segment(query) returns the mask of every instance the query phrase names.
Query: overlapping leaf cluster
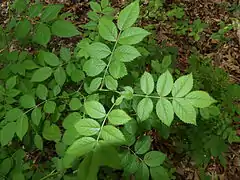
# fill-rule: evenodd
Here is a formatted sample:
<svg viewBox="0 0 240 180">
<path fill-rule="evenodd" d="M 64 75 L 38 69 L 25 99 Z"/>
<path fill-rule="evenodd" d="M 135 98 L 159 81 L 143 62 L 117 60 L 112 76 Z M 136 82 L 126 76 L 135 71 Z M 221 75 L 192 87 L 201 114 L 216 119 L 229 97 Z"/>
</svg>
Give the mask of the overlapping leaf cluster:
<svg viewBox="0 0 240 180">
<path fill-rule="evenodd" d="M 138 78 L 136 84 L 123 84 L 121 80 L 132 73 L 128 72 L 130 62 L 137 63 L 141 55 L 138 44 L 151 33 L 134 25 L 139 15 L 139 1 L 133 2 L 121 11 L 116 19 L 113 15 L 114 10 L 108 0 L 103 0 L 99 3 L 90 2 L 91 11 L 87 14 L 90 20 L 85 26 L 86 37 L 78 43 L 73 56 L 71 50 L 61 46 L 59 52 L 49 51 L 49 44 L 52 35 L 63 38 L 75 36 L 80 34 L 76 27 L 69 21 L 64 19 L 70 15 L 65 13 L 61 14 L 62 5 L 49 5 L 45 7 L 40 3 L 33 4 L 27 8 L 27 1 L 16 0 L 13 5 L 14 13 L 23 13 L 23 18 L 17 18 L 13 17 L 5 30 L 1 29 L 1 37 L 4 41 L 3 49 L 0 54 L 4 64 L 4 68 L 0 70 L 1 78 L 4 82 L 0 86 L 0 135 L 1 151 L 5 152 L 16 142 L 19 146 L 14 162 L 10 157 L 10 151 L 1 157 L 1 167 L 7 164 L 6 168 L 0 168 L 0 175 L 23 179 L 46 178 L 29 167 L 29 174 L 25 173 L 23 167 L 27 166 L 23 159 L 25 153 L 20 146 L 20 141 L 27 152 L 32 148 L 38 148 L 42 153 L 49 151 L 47 142 L 51 142 L 55 147 L 56 157 L 51 158 L 55 171 L 49 172 L 42 164 L 46 177 L 56 175 L 60 178 L 69 178 L 67 170 L 72 171 L 75 179 L 90 180 L 97 179 L 100 167 L 107 166 L 114 169 L 123 169 L 126 177 L 136 174 L 137 179 L 149 180 L 150 175 L 152 179 L 169 179 L 169 172 L 164 166 L 166 155 L 159 151 L 152 150 L 152 137 L 140 129 L 145 121 L 150 130 L 152 126 L 150 119 L 156 114 L 158 123 L 169 126 L 173 123 L 174 115 L 184 122 L 196 125 L 197 108 L 206 108 L 216 101 L 203 91 L 193 91 L 193 79 L 192 74 L 182 76 L 174 82 L 168 67 L 171 62 L 171 56 L 165 56 L 164 70 L 155 77 L 149 72 L 142 72 L 142 76 Z M 11 38 L 16 39 L 20 46 L 27 47 L 28 43 L 37 48 L 36 52 L 31 53 L 22 49 L 12 51 L 7 45 L 12 42 Z M 136 93 L 137 86 L 141 88 L 141 93 Z M 135 107 L 130 105 L 137 101 Z"/>
</svg>

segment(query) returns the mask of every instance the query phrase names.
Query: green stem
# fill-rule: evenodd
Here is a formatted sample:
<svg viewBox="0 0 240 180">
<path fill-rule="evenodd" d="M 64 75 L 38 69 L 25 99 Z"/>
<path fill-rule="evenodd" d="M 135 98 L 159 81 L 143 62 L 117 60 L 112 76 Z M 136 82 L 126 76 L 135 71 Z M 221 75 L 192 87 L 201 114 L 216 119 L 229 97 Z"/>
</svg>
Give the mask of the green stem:
<svg viewBox="0 0 240 180">
<path fill-rule="evenodd" d="M 104 118 L 104 119 L 101 125 L 99 133 L 97 139 L 98 142 L 101 134 L 101 133 L 106 121 L 109 114 L 111 112 L 115 105 L 115 103 L 114 103 Z"/>
<path fill-rule="evenodd" d="M 106 92 L 114 92 L 121 95 L 121 92 L 113 90 L 105 89 L 99 89 L 99 91 Z"/>
<path fill-rule="evenodd" d="M 107 72 L 113 58 L 113 54 L 115 50 L 118 43 L 119 38 L 121 33 L 121 31 L 120 31 L 117 37 L 117 39 L 114 45 L 110 55 L 108 63 L 106 68 L 102 79 L 102 83 L 100 89 L 101 90 L 102 89 L 104 85 L 104 81 L 107 74 Z"/>
<path fill-rule="evenodd" d="M 133 96 L 138 97 L 150 98 L 157 99 L 165 98 L 168 99 L 173 99 L 173 97 L 167 97 L 157 96 L 153 96 L 138 94 L 133 94 Z"/>
<path fill-rule="evenodd" d="M 134 155 L 141 161 L 144 163 L 145 163 L 142 158 L 139 157 L 131 148 L 127 146 L 122 146 L 125 148 L 126 148 Z"/>
<path fill-rule="evenodd" d="M 49 178 L 58 174 L 59 174 L 59 172 L 55 172 L 55 170 L 54 170 L 49 174 L 40 179 L 41 180 L 45 180 Z"/>
</svg>

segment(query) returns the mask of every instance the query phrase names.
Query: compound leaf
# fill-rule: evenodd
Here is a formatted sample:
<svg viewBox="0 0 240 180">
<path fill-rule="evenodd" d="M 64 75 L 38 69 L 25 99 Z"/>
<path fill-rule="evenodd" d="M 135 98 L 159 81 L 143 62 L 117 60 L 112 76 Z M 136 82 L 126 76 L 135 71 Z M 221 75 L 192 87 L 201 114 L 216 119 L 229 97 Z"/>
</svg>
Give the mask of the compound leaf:
<svg viewBox="0 0 240 180">
<path fill-rule="evenodd" d="M 83 69 L 87 74 L 89 76 L 95 76 L 99 74 L 105 69 L 106 65 L 107 64 L 103 61 L 98 59 L 92 59 L 88 60 L 84 63 L 83 68 Z"/>
<path fill-rule="evenodd" d="M 138 52 L 138 50 L 132 46 L 128 45 L 121 45 L 123 46 L 119 46 L 115 51 L 114 54 L 114 58 L 122 62 L 128 62 L 132 61 L 136 58 L 142 55 Z"/>
<path fill-rule="evenodd" d="M 151 94 L 153 92 L 154 88 L 154 82 L 153 78 L 151 74 L 147 72 L 143 72 L 145 73 L 141 76 L 140 82 L 141 90 L 147 95 Z"/>
<path fill-rule="evenodd" d="M 126 124 L 130 119 L 131 121 L 131 117 L 124 111 L 120 109 L 115 109 L 111 111 L 108 116 L 109 122 L 114 125 L 121 125 Z"/>
<path fill-rule="evenodd" d="M 134 144 L 134 149 L 136 154 L 143 154 L 145 153 L 150 149 L 151 145 L 151 140 L 150 136 L 144 136 L 142 137 L 136 141 L 135 146 Z"/>
<path fill-rule="evenodd" d="M 150 34 L 149 32 L 141 28 L 137 27 L 131 27 L 127 29 L 122 32 L 119 38 L 119 43 L 125 45 L 129 45 L 136 44 L 143 40 L 144 38 Z"/>
<path fill-rule="evenodd" d="M 110 20 L 106 18 L 101 18 L 99 22 L 99 34 L 100 34 L 102 38 L 106 40 L 115 42 L 117 40 L 118 32 L 117 28 L 114 23 Z"/>
<path fill-rule="evenodd" d="M 193 106 L 186 100 L 182 98 L 174 98 L 172 103 L 174 112 L 175 112 L 179 119 L 186 123 L 188 123 L 196 125 L 196 112 Z"/>
<path fill-rule="evenodd" d="M 41 21 L 46 22 L 51 21 L 57 18 L 58 15 L 60 11 L 63 7 L 63 5 L 57 4 L 53 5 L 48 5 L 44 10 L 41 15 Z"/>
<path fill-rule="evenodd" d="M 94 135 L 98 133 L 100 129 L 100 124 L 95 120 L 88 118 L 83 118 L 85 119 L 81 119 L 74 125 L 76 129 L 80 136 L 81 135 L 86 136 L 90 136 Z"/>
<path fill-rule="evenodd" d="M 33 41 L 41 45 L 45 46 L 47 45 L 51 38 L 51 33 L 49 28 L 46 24 L 40 23 L 36 28 L 36 30 L 33 36 Z"/>
<path fill-rule="evenodd" d="M 107 125 L 103 127 L 101 132 L 101 136 L 106 142 L 115 144 L 116 143 L 121 143 L 121 144 L 125 142 L 125 138 L 121 131 L 115 127 L 111 125 Z"/>
<path fill-rule="evenodd" d="M 83 155 L 84 155 L 92 150 L 93 150 L 94 146 L 95 146 L 97 141 L 95 141 L 97 140 L 91 137 L 83 137 L 75 141 L 74 142 L 67 150 L 66 153 L 70 155 L 75 155 L 73 156 L 79 157 Z"/>
<path fill-rule="evenodd" d="M 159 151 L 151 151 L 147 153 L 146 153 L 144 157 L 144 161 L 148 166 L 153 167 L 160 166 L 164 161 L 166 159 L 166 155 Z"/>
<path fill-rule="evenodd" d="M 207 92 L 201 91 L 193 91 L 189 93 L 185 98 L 187 100 L 194 106 L 198 108 L 204 108 L 209 107 L 212 103 L 216 102 Z"/>
<path fill-rule="evenodd" d="M 174 118 L 174 114 L 173 107 L 170 101 L 164 98 L 160 98 L 162 99 L 159 99 L 156 105 L 156 111 L 157 115 L 159 118 L 165 125 L 170 126 Z"/>
<path fill-rule="evenodd" d="M 177 97 L 182 97 L 189 93 L 193 87 L 193 79 L 192 74 L 188 74 L 190 75 L 186 75 L 182 76 L 176 80 L 173 86 L 172 91 L 172 96 Z"/>
<path fill-rule="evenodd" d="M 47 79 L 51 76 L 53 71 L 52 70 L 50 67 L 44 67 L 37 69 L 33 74 L 31 80 L 33 82 L 41 82 Z"/>
<path fill-rule="evenodd" d="M 90 117 L 99 119 L 105 117 L 106 113 L 106 112 L 102 104 L 96 101 L 88 101 L 84 103 L 84 107 L 86 112 Z"/>
<path fill-rule="evenodd" d="M 79 35 L 80 33 L 77 29 L 70 21 L 62 20 L 59 20 L 55 21 L 52 25 L 51 30 L 52 28 L 52 33 L 57 36 L 59 36 L 57 37 L 67 38 Z"/>
<path fill-rule="evenodd" d="M 139 103 L 137 107 L 137 114 L 141 121 L 147 120 L 152 112 L 153 110 L 153 103 L 151 99 L 149 98 L 146 98 L 142 99 Z"/>
<path fill-rule="evenodd" d="M 87 47 L 87 51 L 88 53 L 91 57 L 100 59 L 105 58 L 110 55 L 111 51 L 109 47 L 105 44 L 100 42 L 95 42 L 93 43 Z"/>
<path fill-rule="evenodd" d="M 171 91 L 173 87 L 173 80 L 172 76 L 168 70 L 166 72 L 161 75 L 158 79 L 157 84 L 157 92 L 159 95 L 160 96 L 167 96 Z"/>
<path fill-rule="evenodd" d="M 136 1 L 132 3 L 123 9 L 120 13 L 118 18 L 117 23 L 119 29 L 122 30 L 126 29 L 130 27 L 134 24 L 137 19 L 139 15 L 139 1 Z"/>
</svg>

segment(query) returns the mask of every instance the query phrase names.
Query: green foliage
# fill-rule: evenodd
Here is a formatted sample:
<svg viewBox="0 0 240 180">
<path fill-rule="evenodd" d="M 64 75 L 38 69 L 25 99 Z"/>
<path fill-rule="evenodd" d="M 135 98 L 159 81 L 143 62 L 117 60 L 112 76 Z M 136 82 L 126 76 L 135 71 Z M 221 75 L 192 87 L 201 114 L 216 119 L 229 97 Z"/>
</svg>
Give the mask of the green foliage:
<svg viewBox="0 0 240 180">
<path fill-rule="evenodd" d="M 115 16 L 114 11 L 108 0 L 103 0 L 99 3 L 90 1 L 91 10 L 88 14 L 90 21 L 84 25 L 84 37 L 76 46 L 75 50 L 64 47 L 54 50 L 49 45 L 52 37 L 67 38 L 79 35 L 79 29 L 69 21 L 63 19 L 61 13 L 62 5 L 55 4 L 44 7 L 41 3 L 30 4 L 26 1 L 16 0 L 12 7 L 13 14 L 20 14 L 21 18 L 12 18 L 6 29 L 0 28 L 1 45 L 4 49 L 0 53 L 3 67 L 0 71 L 0 144 L 0 177 L 16 179 L 76 179 L 91 180 L 98 179 L 99 173 L 108 168 L 113 171 L 121 169 L 121 178 L 128 178 L 134 176 L 139 180 L 158 179 L 172 179 L 168 163 L 168 155 L 153 146 L 155 140 L 152 131 L 157 131 L 162 137 L 167 138 L 172 132 L 185 131 L 180 133 L 190 142 L 186 151 L 190 150 L 194 153 L 200 151 L 195 141 L 199 142 L 205 148 L 198 155 L 207 152 L 209 156 L 221 157 L 221 152 L 225 150 L 226 146 L 221 137 L 225 132 L 228 139 L 234 141 L 232 134 L 232 129 L 227 131 L 215 121 L 221 113 L 220 109 L 221 105 L 214 103 L 225 101 L 213 89 L 217 82 L 208 87 L 207 80 L 202 80 L 200 74 L 194 66 L 199 66 L 193 55 L 188 75 L 175 75 L 172 63 L 176 56 L 175 49 L 163 49 L 158 55 L 158 50 L 152 54 L 151 47 L 149 51 L 144 46 L 152 46 L 144 41 L 151 33 L 137 26 L 140 8 L 139 1 L 135 1 L 128 5 Z M 197 20 L 193 26 L 194 37 L 203 30 L 203 24 Z M 29 158 L 29 152 L 36 152 L 45 157 L 39 161 Z M 20 44 L 19 49 L 13 51 L 4 45 L 14 41 Z M 177 18 L 184 16 L 183 10 L 175 8 L 178 13 L 168 14 Z M 213 135 L 205 124 L 217 125 Z M 230 86 L 227 93 L 238 92 L 239 87 Z M 23 51 L 29 44 L 35 49 L 34 53 Z M 156 10 L 162 6 L 162 1 L 154 1 Z M 153 69 L 146 70 L 145 62 L 152 63 Z M 222 148 L 217 149 L 210 146 L 211 142 Z M 237 93 L 229 102 L 225 102 L 231 104 L 234 98 L 240 98 Z M 179 121 L 183 121 L 183 128 L 178 128 Z M 161 63 L 154 59 L 158 58 L 161 53 Z M 213 98 L 203 89 L 213 94 Z M 203 81 L 204 88 L 198 84 Z M 200 70 L 206 70 L 204 65 Z M 206 137 L 201 140 L 200 135 Z"/>
</svg>

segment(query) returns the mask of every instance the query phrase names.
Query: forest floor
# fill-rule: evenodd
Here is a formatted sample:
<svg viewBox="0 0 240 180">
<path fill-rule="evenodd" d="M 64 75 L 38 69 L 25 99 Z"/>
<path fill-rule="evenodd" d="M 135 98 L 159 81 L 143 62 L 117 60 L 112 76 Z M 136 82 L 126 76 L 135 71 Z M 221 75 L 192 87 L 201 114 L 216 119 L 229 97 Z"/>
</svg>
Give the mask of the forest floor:
<svg viewBox="0 0 240 180">
<path fill-rule="evenodd" d="M 194 47 L 204 56 L 212 59 L 212 63 L 216 66 L 224 69 L 229 75 L 232 82 L 240 84 L 240 23 L 240 11 L 233 13 L 228 9 L 234 3 L 239 3 L 238 0 L 166 0 L 164 9 L 168 10 L 171 9 L 171 5 L 175 4 L 183 6 L 186 14 L 192 22 L 193 21 L 198 18 L 209 25 L 202 33 L 199 41 L 194 41 L 193 38 L 186 35 L 178 36 L 173 34 L 173 29 L 170 23 L 156 19 L 147 19 L 143 17 L 140 21 L 141 26 L 145 26 L 150 24 L 155 26 L 156 32 L 156 40 L 160 45 L 164 40 L 168 46 L 178 47 L 178 62 L 179 68 L 183 71 L 188 65 L 188 58 L 190 54 L 190 50 Z M 217 175 L 220 180 L 226 179 L 231 180 L 240 180 L 240 144 L 233 144 L 229 146 L 229 151 L 225 154 L 227 159 L 227 168 L 223 168 L 218 162 L 211 164 L 207 167 L 208 173 Z M 88 22 L 87 15 L 89 9 L 88 0 L 81 0 L 75 3 L 70 0 L 45 0 L 45 4 L 57 3 L 61 3 L 65 5 L 64 11 L 69 12 L 74 14 L 73 23 L 83 30 L 82 25 Z M 179 179 L 194 180 L 198 180 L 197 171 L 188 161 L 184 159 L 176 159 L 176 164 L 177 172 L 179 175 Z M 238 23 L 238 28 L 234 28 L 225 35 L 232 40 L 224 43 L 210 39 L 211 34 L 219 29 L 218 23 L 222 21 L 226 23 L 224 24 Z M 81 37 L 75 37 L 77 38 L 66 39 L 54 39 L 51 43 L 51 47 L 58 49 L 63 44 L 73 47 L 78 43 Z M 3 24 L 7 19 L 7 2 L 2 3 L 0 24 Z M 128 0 L 112 0 L 112 5 L 117 8 L 123 8 Z M 142 10 L 146 9 L 151 0 L 146 0 L 142 5 Z"/>
</svg>

